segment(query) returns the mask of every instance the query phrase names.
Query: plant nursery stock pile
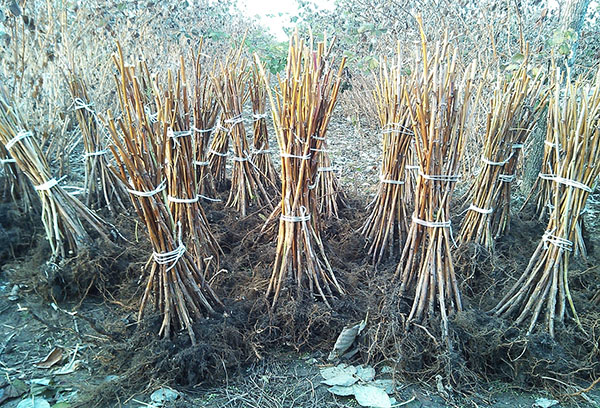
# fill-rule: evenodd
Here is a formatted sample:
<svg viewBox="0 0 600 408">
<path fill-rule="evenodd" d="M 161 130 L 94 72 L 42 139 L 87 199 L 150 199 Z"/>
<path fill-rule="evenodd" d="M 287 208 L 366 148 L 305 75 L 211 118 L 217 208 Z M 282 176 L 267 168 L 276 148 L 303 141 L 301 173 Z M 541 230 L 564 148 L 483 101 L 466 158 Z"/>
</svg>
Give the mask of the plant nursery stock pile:
<svg viewBox="0 0 600 408">
<path fill-rule="evenodd" d="M 108 43 L 112 56 L 98 63 L 107 79 L 99 82 L 74 43 L 60 58 L 63 71 L 52 76 L 54 89 L 71 101 L 57 129 L 76 129 L 49 135 L 37 130 L 39 117 L 24 109 L 10 79 L 2 82 L 0 92 L 0 157 L 3 212 L 9 208 L 30 228 L 28 245 L 2 260 L 7 264 L 43 251 L 27 277 L 40 295 L 57 303 L 95 298 L 111 299 L 114 317 L 135 307 L 135 325 L 98 328 L 110 337 L 103 364 L 145 378 L 151 376 L 186 385 L 221 377 L 227 369 L 267 358 L 271 350 L 331 351 L 331 360 L 390 365 L 397 379 L 430 381 L 438 375 L 451 387 L 462 392 L 488 380 L 514 381 L 572 392 L 599 378 L 600 276 L 593 265 L 600 260 L 585 212 L 594 213 L 593 191 L 600 167 L 600 72 L 576 75 L 559 63 L 538 70 L 527 45 L 521 44 L 521 59 L 509 70 L 499 70 L 468 59 L 448 32 L 436 41 L 428 39 L 422 19 L 417 17 L 420 39 L 413 50 L 390 50 L 367 79 L 369 91 L 363 102 L 375 108 L 380 152 L 379 178 L 369 198 L 366 187 L 345 189 L 343 162 L 331 152 L 336 142 L 359 148 L 354 131 L 339 127 L 337 114 L 348 60 L 340 56 L 334 40 L 296 32 L 291 36 L 284 70 L 271 74 L 264 54 L 247 52 L 244 35 L 222 53 L 203 49 L 202 43 L 170 53 L 171 61 L 149 58 L 131 41 Z M 540 175 L 526 198 L 516 187 L 529 158 L 524 149 L 539 126 L 545 135 Z M 139 347 L 157 355 L 142 367 L 125 363 Z M 350 330 L 357 352 L 349 355 L 338 347 Z M 47 278 L 49 271 L 60 276 L 59 288 Z M 100 88 L 110 104 L 92 99 Z"/>
</svg>

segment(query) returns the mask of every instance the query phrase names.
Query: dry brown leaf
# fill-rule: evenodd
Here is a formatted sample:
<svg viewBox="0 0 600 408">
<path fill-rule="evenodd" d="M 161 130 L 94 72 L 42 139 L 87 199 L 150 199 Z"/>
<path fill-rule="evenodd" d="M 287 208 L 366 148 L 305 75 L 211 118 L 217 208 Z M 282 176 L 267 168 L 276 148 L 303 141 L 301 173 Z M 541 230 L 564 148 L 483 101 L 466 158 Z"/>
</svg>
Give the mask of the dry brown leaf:
<svg viewBox="0 0 600 408">
<path fill-rule="evenodd" d="M 61 347 L 55 347 L 46 357 L 44 360 L 34 363 L 34 366 L 38 368 L 46 368 L 44 369 L 50 368 L 62 360 L 64 351 Z"/>
</svg>

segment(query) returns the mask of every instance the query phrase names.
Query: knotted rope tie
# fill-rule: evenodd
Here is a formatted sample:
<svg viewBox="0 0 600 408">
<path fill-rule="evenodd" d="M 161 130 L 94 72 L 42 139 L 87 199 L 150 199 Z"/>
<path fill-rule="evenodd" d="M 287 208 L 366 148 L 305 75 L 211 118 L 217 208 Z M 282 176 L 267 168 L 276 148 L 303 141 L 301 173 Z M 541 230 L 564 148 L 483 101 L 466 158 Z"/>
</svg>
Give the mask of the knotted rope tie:
<svg viewBox="0 0 600 408">
<path fill-rule="evenodd" d="M 230 133 L 231 131 L 232 130 L 224 126 L 220 123 L 214 127 L 214 130 L 218 131 L 222 131 L 226 133 Z"/>
<path fill-rule="evenodd" d="M 564 178 L 556 175 L 539 173 L 538 177 L 542 179 L 557 182 L 557 183 L 566 185 L 570 187 L 577 188 L 585 191 L 591 194 L 592 189 L 588 186 L 578 181 Z"/>
<path fill-rule="evenodd" d="M 144 111 L 146 114 L 150 122 L 151 123 L 153 124 L 157 122 L 158 120 L 158 112 L 154 113 L 151 113 L 150 109 L 148 106 L 144 106 Z"/>
<path fill-rule="evenodd" d="M 212 128 L 202 129 L 197 128 L 193 126 L 192 125 L 191 129 L 193 132 L 202 133 L 209 133 L 218 128 L 216 127 L 218 126 L 213 126 Z"/>
<path fill-rule="evenodd" d="M 241 114 L 238 115 L 229 119 L 225 119 L 224 122 L 225 124 L 229 124 L 233 126 L 234 126 L 240 123 L 244 122 L 244 120 Z"/>
<path fill-rule="evenodd" d="M 5 148 L 8 150 L 12 148 L 16 143 L 28 137 L 32 137 L 33 133 L 30 131 L 24 130 L 20 130 L 15 137 L 14 137 L 9 141 L 5 144 Z"/>
<path fill-rule="evenodd" d="M 242 157 L 238 156 L 234 156 L 232 157 L 233 161 L 238 162 L 245 162 L 250 160 L 250 157 L 248 156 L 244 156 Z"/>
<path fill-rule="evenodd" d="M 481 157 L 481 161 L 491 166 L 503 166 L 509 162 L 513 156 L 514 154 L 514 149 L 509 156 L 504 160 L 496 162 L 494 161 L 492 161 L 483 156 Z"/>
<path fill-rule="evenodd" d="M 458 246 L 457 245 L 454 239 L 452 229 L 451 220 L 444 221 L 438 222 L 434 222 L 420 219 L 413 214 L 412 217 L 412 221 L 417 224 L 425 227 L 434 228 L 449 228 L 450 237 L 455 247 Z"/>
<path fill-rule="evenodd" d="M 223 152 L 218 152 L 210 148 L 209 147 L 208 153 L 211 154 L 222 157 L 226 157 L 230 155 L 230 152 L 226 152 L 222 153 Z"/>
<path fill-rule="evenodd" d="M 50 179 L 49 180 L 39 185 L 35 186 L 34 187 L 35 190 L 40 191 L 47 191 L 56 186 L 63 180 L 67 177 L 66 175 L 58 179 L 54 178 Z"/>
<path fill-rule="evenodd" d="M 167 136 L 168 138 L 173 140 L 176 146 L 181 146 L 181 145 L 178 139 L 182 137 L 186 137 L 194 135 L 192 130 L 180 131 L 174 131 L 169 127 L 167 130 Z"/>
<path fill-rule="evenodd" d="M 200 194 L 198 194 L 198 197 L 205 200 L 213 202 L 221 202 L 222 200 L 217 198 L 213 198 Z"/>
<path fill-rule="evenodd" d="M 548 249 L 548 244 L 551 244 L 562 249 L 567 251 L 572 252 L 573 248 L 573 242 L 567 239 L 562 238 L 554 235 L 550 232 L 546 231 L 543 236 L 542 239 L 544 243 L 544 249 Z"/>
<path fill-rule="evenodd" d="M 310 220 L 310 215 L 307 211 L 306 207 L 302 206 L 300 208 L 301 215 L 300 216 L 288 215 L 282 214 L 280 217 L 281 220 L 287 222 L 306 222 Z"/>
<path fill-rule="evenodd" d="M 413 214 L 412 217 L 412 221 L 416 223 L 417 224 L 427 227 L 434 228 L 451 228 L 451 222 L 450 220 L 439 222 L 434 222 L 420 219 Z"/>
<path fill-rule="evenodd" d="M 84 158 L 87 158 L 96 156 L 100 156 L 106 154 L 110 150 L 106 149 L 102 149 L 104 150 L 101 150 L 93 152 L 87 152 L 83 154 Z"/>
<path fill-rule="evenodd" d="M 311 156 L 310 154 L 299 156 L 301 155 L 296 155 L 288 153 L 281 153 L 280 156 L 286 158 L 294 158 L 302 160 L 308 160 L 312 157 Z"/>
<path fill-rule="evenodd" d="M 97 113 L 91 108 L 94 105 L 91 102 L 87 103 L 82 99 L 78 97 L 73 100 L 72 106 L 73 106 L 72 110 L 78 110 L 82 109 L 85 110 L 94 115 Z"/>
<path fill-rule="evenodd" d="M 498 162 L 492 161 L 483 156 L 482 155 L 481 159 L 484 163 L 489 165 L 492 166 L 503 166 L 509 162 L 515 154 L 515 150 L 524 148 L 524 144 L 520 143 L 515 143 L 511 145 L 512 150 L 510 154 L 505 160 L 499 161 Z"/>
<path fill-rule="evenodd" d="M 261 149 L 257 150 L 252 150 L 252 154 L 254 155 L 265 154 L 271 153 L 271 150 L 269 149 Z"/>
<path fill-rule="evenodd" d="M 508 183 L 512 182 L 515 178 L 515 174 L 511 174 L 509 175 L 505 174 L 501 174 L 497 177 L 499 181 Z"/>
<path fill-rule="evenodd" d="M 268 117 L 267 113 L 263 113 L 259 114 L 253 114 L 252 116 L 253 122 L 256 122 L 261 120 L 262 119 L 266 119 Z"/>
<path fill-rule="evenodd" d="M 456 182 L 460 180 L 461 176 L 461 174 L 451 175 L 445 175 L 441 174 L 437 175 L 430 175 L 424 174 L 422 170 L 419 167 L 419 171 L 418 174 L 423 178 L 427 180 L 435 181 L 448 182 Z"/>
<path fill-rule="evenodd" d="M 171 265 L 165 270 L 168 271 L 175 267 L 177 263 L 184 255 L 186 251 L 186 248 L 182 241 L 182 231 L 181 224 L 182 223 L 178 222 L 178 247 L 171 251 L 165 252 L 160 253 L 153 251 L 153 258 L 156 263 L 160 265 Z"/>
<path fill-rule="evenodd" d="M 477 212 L 481 214 L 488 215 L 492 213 L 493 213 L 494 209 L 492 208 L 486 209 L 478 207 L 473 204 L 471 204 L 467 209 L 467 211 L 471 210 Z"/>
<path fill-rule="evenodd" d="M 132 189 L 126 189 L 130 194 L 135 195 L 141 197 L 150 197 L 162 191 L 166 188 L 166 180 L 163 180 L 154 190 L 148 191 L 140 191 Z"/>
<path fill-rule="evenodd" d="M 395 185 L 404 185 L 406 181 L 402 180 L 386 179 L 384 175 L 380 173 L 379 178 L 380 182 L 383 183 Z"/>
<path fill-rule="evenodd" d="M 200 197 L 198 196 L 197 196 L 193 198 L 179 198 L 168 195 L 166 199 L 170 202 L 182 204 L 189 204 L 198 202 Z"/>
<path fill-rule="evenodd" d="M 167 133 L 167 135 L 169 138 L 176 139 L 180 137 L 183 137 L 192 136 L 192 130 L 182 131 L 173 131 L 172 128 L 168 128 Z"/>
</svg>

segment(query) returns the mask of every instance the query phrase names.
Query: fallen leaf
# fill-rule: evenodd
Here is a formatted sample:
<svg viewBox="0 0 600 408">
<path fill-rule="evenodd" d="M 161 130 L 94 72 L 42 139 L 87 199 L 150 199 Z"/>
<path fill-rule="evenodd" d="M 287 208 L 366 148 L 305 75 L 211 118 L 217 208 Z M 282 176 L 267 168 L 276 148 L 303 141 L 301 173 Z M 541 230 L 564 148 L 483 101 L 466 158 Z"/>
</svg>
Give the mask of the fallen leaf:
<svg viewBox="0 0 600 408">
<path fill-rule="evenodd" d="M 320 371 L 321 376 L 326 380 L 336 377 L 343 373 L 347 373 L 351 375 L 356 374 L 356 367 L 347 365 L 343 363 L 333 367 L 322 368 Z"/>
<path fill-rule="evenodd" d="M 179 393 L 176 391 L 165 387 L 154 391 L 151 395 L 151 401 L 155 403 L 161 403 L 170 402 L 175 400 L 179 397 Z"/>
<path fill-rule="evenodd" d="M 391 408 L 391 403 L 390 399 L 388 395 L 383 389 L 370 385 L 354 385 L 354 394 L 357 401 L 361 406 L 375 408 Z"/>
<path fill-rule="evenodd" d="M 381 369 L 381 374 L 393 374 L 394 372 L 393 368 L 389 366 L 383 366 Z"/>
<path fill-rule="evenodd" d="M 354 387 L 352 386 L 333 386 L 329 388 L 328 387 L 328 391 L 335 395 L 340 396 L 349 396 L 354 394 Z"/>
<path fill-rule="evenodd" d="M 75 349 L 70 359 L 69 363 L 66 364 L 62 367 L 56 370 L 55 370 L 53 374 L 60 375 L 69 374 L 75 371 L 83 361 L 84 360 L 76 360 L 77 354 L 80 345 L 76 345 Z"/>
<path fill-rule="evenodd" d="M 335 377 L 322 381 L 322 383 L 323 383 L 330 386 L 350 386 L 357 382 L 358 378 L 350 374 L 344 373 L 341 374 Z"/>
<path fill-rule="evenodd" d="M 373 380 L 372 384 L 377 387 L 383 389 L 386 393 L 390 394 L 394 392 L 394 381 L 390 379 L 378 379 L 374 381 Z"/>
<path fill-rule="evenodd" d="M 542 397 L 538 398 L 537 398 L 533 406 L 535 407 L 544 408 L 549 408 L 555 406 L 559 404 L 559 401 Z"/>
<path fill-rule="evenodd" d="M 29 391 L 29 387 L 23 380 L 17 379 L 13 379 L 10 383 L 20 394 L 20 395 L 24 394 L 28 389 Z"/>
<path fill-rule="evenodd" d="M 16 408 L 50 408 L 50 404 L 49 403 L 46 399 L 39 397 L 30 397 L 19 402 L 19 403 Z"/>
<path fill-rule="evenodd" d="M 357 369 L 356 376 L 361 380 L 365 382 L 369 382 L 373 380 L 375 376 L 375 370 L 373 367 L 369 366 L 358 366 Z"/>
<path fill-rule="evenodd" d="M 9 399 L 15 398 L 20 396 L 24 394 L 24 390 L 20 390 L 11 384 L 12 385 L 7 385 L 7 386 L 0 390 L 0 404 Z"/>
<path fill-rule="evenodd" d="M 36 379 L 32 379 L 31 381 L 31 384 L 43 386 L 49 386 L 52 381 L 51 378 L 40 378 Z"/>
<path fill-rule="evenodd" d="M 342 331 L 338 337 L 330 354 L 328 358 L 330 361 L 335 359 L 342 355 L 350 348 L 361 331 L 362 323 L 358 324 L 344 327 Z"/>
<path fill-rule="evenodd" d="M 43 368 L 45 369 L 50 368 L 62 360 L 63 356 L 63 349 L 59 347 L 55 347 L 45 358 L 44 360 L 34 363 L 37 368 Z"/>
<path fill-rule="evenodd" d="M 325 380 L 321 382 L 330 386 L 341 386 L 346 387 L 351 385 L 358 381 L 358 378 L 353 375 L 357 372 L 356 367 L 352 366 L 348 366 L 345 364 L 341 364 L 337 366 L 321 369 L 321 375 Z"/>
<path fill-rule="evenodd" d="M 82 360 L 71 360 L 69 363 L 60 368 L 53 372 L 53 374 L 58 375 L 64 375 L 72 373 L 79 368 L 80 364 L 84 361 Z"/>
</svg>

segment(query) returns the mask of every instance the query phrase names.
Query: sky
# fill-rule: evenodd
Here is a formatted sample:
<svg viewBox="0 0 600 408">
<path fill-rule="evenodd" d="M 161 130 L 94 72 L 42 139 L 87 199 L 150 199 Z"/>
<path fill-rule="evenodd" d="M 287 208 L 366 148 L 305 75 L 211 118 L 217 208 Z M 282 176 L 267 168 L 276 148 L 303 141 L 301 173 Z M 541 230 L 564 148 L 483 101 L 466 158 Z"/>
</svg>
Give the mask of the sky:
<svg viewBox="0 0 600 408">
<path fill-rule="evenodd" d="M 289 18 L 298 14 L 298 4 L 296 0 L 239 0 L 240 6 L 246 10 L 246 14 L 251 16 L 258 15 L 262 23 L 271 30 L 274 35 L 281 41 L 287 40 L 287 36 L 282 29 L 283 25 L 290 25 Z M 334 0 L 319 0 L 318 3 L 319 8 L 328 9 L 333 9 L 334 5 Z M 266 15 L 273 15 L 271 18 Z M 279 16 L 279 12 L 284 15 Z"/>
</svg>

